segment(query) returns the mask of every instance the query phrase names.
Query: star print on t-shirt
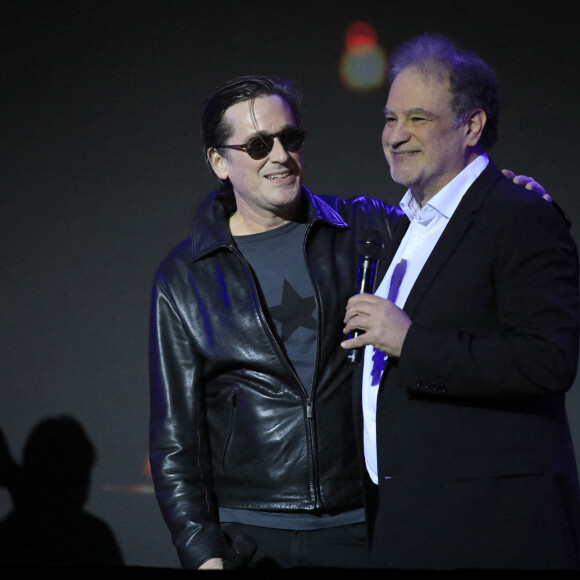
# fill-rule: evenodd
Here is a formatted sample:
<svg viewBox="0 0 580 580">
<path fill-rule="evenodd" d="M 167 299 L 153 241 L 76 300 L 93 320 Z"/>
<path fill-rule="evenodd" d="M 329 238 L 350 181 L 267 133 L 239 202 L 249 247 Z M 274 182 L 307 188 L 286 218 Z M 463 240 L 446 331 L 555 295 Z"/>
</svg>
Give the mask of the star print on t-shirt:
<svg viewBox="0 0 580 580">
<path fill-rule="evenodd" d="M 298 294 L 289 282 L 285 278 L 283 288 L 282 301 L 279 306 L 270 307 L 270 313 L 273 319 L 281 323 L 281 340 L 285 341 L 300 327 L 316 330 L 316 321 L 313 315 L 316 306 L 314 296 L 303 298 Z"/>
</svg>

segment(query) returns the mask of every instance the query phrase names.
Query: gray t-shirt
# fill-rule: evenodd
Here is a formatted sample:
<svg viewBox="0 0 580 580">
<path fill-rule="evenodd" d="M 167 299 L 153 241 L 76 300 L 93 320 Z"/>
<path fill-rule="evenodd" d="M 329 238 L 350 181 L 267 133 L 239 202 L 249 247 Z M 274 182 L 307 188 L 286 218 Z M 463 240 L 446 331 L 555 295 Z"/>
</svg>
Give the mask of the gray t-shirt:
<svg viewBox="0 0 580 580">
<path fill-rule="evenodd" d="M 239 249 L 250 264 L 258 280 L 259 286 L 273 329 L 299 377 L 307 393 L 311 393 L 316 351 L 317 321 L 317 310 L 314 290 L 307 271 L 304 254 L 304 240 L 307 224 L 290 223 L 276 229 L 257 234 L 234 237 Z"/>
</svg>

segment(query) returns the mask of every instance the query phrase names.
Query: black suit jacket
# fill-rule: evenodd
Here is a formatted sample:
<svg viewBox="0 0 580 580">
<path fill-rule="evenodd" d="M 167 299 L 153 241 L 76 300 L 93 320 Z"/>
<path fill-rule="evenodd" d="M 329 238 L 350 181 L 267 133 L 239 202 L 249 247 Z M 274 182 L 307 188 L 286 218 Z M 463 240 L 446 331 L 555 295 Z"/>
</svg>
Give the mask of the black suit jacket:
<svg viewBox="0 0 580 580">
<path fill-rule="evenodd" d="M 576 247 L 563 217 L 543 199 L 506 180 L 491 162 L 465 195 L 415 283 L 404 308 L 413 321 L 399 359 L 389 359 L 379 390 L 377 409 L 377 437 L 380 501 L 367 500 L 368 520 L 374 524 L 372 547 L 374 563 L 381 567 L 443 569 L 466 568 L 524 569 L 573 568 L 579 567 L 580 507 L 576 464 L 565 408 L 565 393 L 573 383 L 577 368 L 579 333 L 578 257 Z M 361 419 L 360 381 L 355 388 L 355 410 Z"/>
</svg>

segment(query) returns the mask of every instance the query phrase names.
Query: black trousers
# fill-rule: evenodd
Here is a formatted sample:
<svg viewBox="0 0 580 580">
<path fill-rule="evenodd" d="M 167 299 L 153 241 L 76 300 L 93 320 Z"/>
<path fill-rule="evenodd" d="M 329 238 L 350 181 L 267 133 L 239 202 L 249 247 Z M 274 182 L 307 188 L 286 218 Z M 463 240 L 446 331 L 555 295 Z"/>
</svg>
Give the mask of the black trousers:
<svg viewBox="0 0 580 580">
<path fill-rule="evenodd" d="M 225 565 L 230 568 L 279 568 L 312 567 L 364 568 L 370 567 L 368 546 L 365 523 L 352 524 L 317 530 L 288 530 L 267 528 L 236 523 L 222 523 L 221 528 L 230 546 L 230 555 Z"/>
</svg>

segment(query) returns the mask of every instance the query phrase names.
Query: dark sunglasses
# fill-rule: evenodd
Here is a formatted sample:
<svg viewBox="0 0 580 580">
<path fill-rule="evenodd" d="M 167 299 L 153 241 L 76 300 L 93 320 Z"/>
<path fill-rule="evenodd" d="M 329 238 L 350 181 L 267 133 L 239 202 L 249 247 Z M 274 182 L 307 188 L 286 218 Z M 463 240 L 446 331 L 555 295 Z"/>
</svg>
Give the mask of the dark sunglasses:
<svg viewBox="0 0 580 580">
<path fill-rule="evenodd" d="M 249 139 L 244 145 L 222 145 L 215 148 L 226 148 L 244 151 L 254 160 L 259 160 L 263 159 L 269 155 L 273 148 L 275 138 L 278 138 L 281 144 L 286 151 L 295 152 L 302 148 L 306 134 L 304 130 L 293 128 L 286 128 L 278 133 L 271 135 L 262 135 Z"/>
</svg>

